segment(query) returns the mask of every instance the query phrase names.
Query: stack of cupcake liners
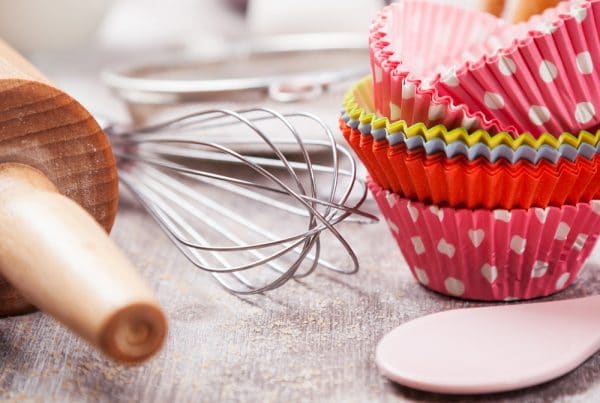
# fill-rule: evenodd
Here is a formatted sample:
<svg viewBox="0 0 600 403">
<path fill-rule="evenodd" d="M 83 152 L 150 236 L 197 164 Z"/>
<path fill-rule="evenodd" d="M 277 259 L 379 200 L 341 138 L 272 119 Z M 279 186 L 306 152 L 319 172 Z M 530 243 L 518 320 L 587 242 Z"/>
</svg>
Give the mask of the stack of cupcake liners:
<svg viewBox="0 0 600 403">
<path fill-rule="evenodd" d="M 403 1 L 385 8 L 378 16 L 371 27 L 369 47 L 374 81 L 375 110 L 393 120 L 404 120 L 410 124 L 422 123 L 428 126 L 442 124 L 448 127 L 466 126 L 472 129 L 483 128 L 493 133 L 499 132 L 500 124 L 494 119 L 488 120 L 480 113 L 470 111 L 462 105 L 458 105 L 449 97 L 442 96 L 436 89 L 430 86 L 428 77 L 433 77 L 461 53 L 465 47 L 474 47 L 480 45 L 481 39 L 500 32 L 507 24 L 500 20 L 488 15 L 471 11 L 461 10 L 448 5 L 416 1 Z M 398 15 L 407 17 L 397 22 Z"/>
<path fill-rule="evenodd" d="M 413 99 L 411 94 L 405 99 L 406 83 L 419 83 L 418 88 L 426 87 L 432 101 L 427 108 L 445 125 L 452 128 L 455 122 L 442 121 L 441 116 L 453 105 L 488 131 L 507 131 L 514 134 L 529 132 L 536 136 L 543 133 L 558 133 L 572 127 L 593 128 L 600 123 L 600 101 L 598 68 L 594 68 L 600 61 L 600 45 L 596 21 L 600 16 L 600 3 L 596 0 L 566 2 L 540 16 L 518 26 L 495 24 L 486 21 L 495 19 L 482 13 L 466 12 L 448 5 L 443 12 L 450 16 L 447 23 L 436 25 L 424 25 L 428 18 L 435 18 L 440 11 L 439 5 L 406 0 L 386 8 L 375 19 L 370 36 L 371 60 L 375 78 L 374 90 L 377 109 L 394 120 L 396 116 L 411 123 L 412 110 L 402 111 L 403 105 Z M 414 31 L 420 29 L 425 47 L 436 50 L 422 68 L 422 64 L 413 62 L 424 53 L 404 44 L 410 41 L 397 36 L 409 35 L 411 25 Z M 480 29 L 479 41 L 469 42 L 470 36 L 463 37 L 462 20 L 476 21 L 475 26 L 487 25 L 489 29 Z M 464 52 L 449 56 L 443 48 L 451 39 L 464 44 Z M 409 27 L 398 30 L 399 25 Z"/>
<path fill-rule="evenodd" d="M 594 106 L 565 113 L 565 107 L 575 107 L 583 99 L 595 106 L 598 81 L 593 65 L 600 53 L 595 51 L 596 17 L 600 18 L 599 0 L 567 2 L 515 27 L 482 13 L 461 10 L 450 6 L 407 0 L 386 7 L 376 18 L 370 34 L 372 75 L 355 85 L 345 98 L 340 128 L 346 140 L 365 165 L 370 176 L 368 184 L 415 278 L 423 285 L 444 294 L 468 299 L 487 300 L 526 299 L 552 294 L 572 284 L 600 234 L 600 135 Z M 549 110 L 550 119 L 529 119 L 525 105 L 536 96 L 535 104 Z M 577 60 L 578 77 L 567 59 L 586 49 L 584 75 Z M 539 60 L 533 49 L 553 65 L 545 64 L 553 79 L 542 69 L 525 71 Z M 409 40 L 417 34 L 422 36 L 412 46 Z M 462 47 L 448 41 L 463 38 Z M 486 92 L 501 95 L 502 100 L 494 95 L 485 100 Z M 418 48 L 427 42 L 428 49 Z"/>
<path fill-rule="evenodd" d="M 344 109 L 341 117 L 342 123 L 360 131 L 364 135 L 372 135 L 375 141 L 386 139 L 389 146 L 404 142 L 409 150 L 425 148 L 428 154 L 443 152 L 450 158 L 459 155 L 467 156 L 471 161 L 481 156 L 492 162 L 502 158 L 514 163 L 522 159 L 535 163 L 543 159 L 556 163 L 560 157 L 573 161 L 580 155 L 591 160 L 600 150 L 600 132 L 591 133 L 583 129 L 575 136 L 568 133 L 562 133 L 558 136 L 544 134 L 536 138 L 526 133 L 515 137 L 505 132 L 491 135 L 485 130 L 468 131 L 463 128 L 448 129 L 444 124 L 428 127 L 423 122 L 410 125 L 405 121 L 393 121 L 376 113 L 371 95 L 373 86 L 371 77 L 366 77 L 354 86 L 347 94 L 343 103 Z"/>
<path fill-rule="evenodd" d="M 505 137 L 505 143 L 490 147 L 481 142 L 469 146 L 463 141 L 435 138 L 426 141 L 426 127 L 421 133 L 408 137 L 398 127 L 403 127 L 403 122 L 389 124 L 387 119 L 379 117 L 370 110 L 364 87 L 369 87 L 371 81 L 368 77 L 355 86 L 346 98 L 346 110 L 340 122 L 340 126 L 346 139 L 365 164 L 371 176 L 385 189 L 401 194 L 405 197 L 432 204 L 471 208 L 521 208 L 555 206 L 589 201 L 600 195 L 600 131 L 593 134 L 584 131 L 577 137 L 564 133 L 557 142 L 543 141 L 557 138 L 548 135 L 538 138 L 534 146 L 526 145 L 514 147 L 511 143 L 512 137 Z M 493 160 L 485 156 L 497 155 L 494 150 L 504 150 L 509 157 L 499 156 Z M 471 149 L 486 150 L 472 153 L 472 159 L 468 154 Z M 423 145 L 435 141 L 436 147 L 427 147 Z M 466 150 L 466 154 L 454 154 L 455 150 Z M 360 99 L 356 98 L 352 94 L 361 94 Z M 358 114 L 358 119 L 349 119 Z"/>
</svg>

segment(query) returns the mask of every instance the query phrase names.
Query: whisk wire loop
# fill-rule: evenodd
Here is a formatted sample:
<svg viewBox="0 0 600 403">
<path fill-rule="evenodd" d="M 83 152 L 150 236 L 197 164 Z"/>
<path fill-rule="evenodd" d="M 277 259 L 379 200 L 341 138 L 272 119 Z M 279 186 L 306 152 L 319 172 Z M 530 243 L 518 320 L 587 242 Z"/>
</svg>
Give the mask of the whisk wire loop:
<svg viewBox="0 0 600 403">
<path fill-rule="evenodd" d="M 359 266 L 358 258 L 336 226 L 353 215 L 363 222 L 376 221 L 376 217 L 359 209 L 367 197 L 366 185 L 357 179 L 356 164 L 349 151 L 338 145 L 332 132 L 318 117 L 307 113 L 282 114 L 267 108 L 254 108 L 237 111 L 222 109 L 205 110 L 146 127 L 119 131 L 113 127 L 109 133 L 120 168 L 120 179 L 159 224 L 172 242 L 197 268 L 211 273 L 224 288 L 237 294 L 253 294 L 275 289 L 293 278 L 302 278 L 315 271 L 318 266 L 342 273 L 355 273 Z M 321 236 L 324 230 L 331 234 L 349 258 L 350 264 L 340 267 L 322 259 Z M 295 123 L 316 125 L 324 139 L 306 139 Z M 226 206 L 219 192 L 235 193 L 234 206 Z M 295 230 L 295 223 L 300 217 L 306 220 L 303 230 Z M 250 220 L 245 212 L 252 208 L 257 217 Z M 328 164 L 314 163 L 313 158 L 330 160 Z M 272 228 L 272 222 L 279 222 L 281 233 Z M 274 215 L 261 220 L 257 216 L 268 213 Z M 340 155 L 348 166 L 342 169 Z M 344 178 L 344 187 L 340 190 L 340 178 Z"/>
</svg>

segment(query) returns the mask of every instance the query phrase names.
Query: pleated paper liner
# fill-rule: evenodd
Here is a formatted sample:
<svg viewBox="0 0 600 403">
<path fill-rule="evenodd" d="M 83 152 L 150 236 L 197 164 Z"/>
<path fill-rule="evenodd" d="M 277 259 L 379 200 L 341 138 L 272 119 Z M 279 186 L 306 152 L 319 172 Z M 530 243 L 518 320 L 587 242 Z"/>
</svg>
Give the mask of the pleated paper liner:
<svg viewBox="0 0 600 403">
<path fill-rule="evenodd" d="M 373 137 L 373 141 L 385 140 L 384 144 L 379 144 L 378 148 L 386 147 L 386 143 L 395 144 L 395 142 L 404 142 L 409 150 L 423 149 L 427 155 L 444 153 L 448 159 L 461 155 L 472 161 L 481 158 L 485 159 L 493 163 L 500 160 L 505 160 L 514 164 L 521 160 L 525 160 L 535 164 L 544 159 L 555 164 L 562 158 L 572 161 L 581 156 L 591 160 L 596 153 L 600 153 L 600 141 L 595 147 L 590 144 L 583 142 L 577 148 L 563 143 L 556 149 L 546 144 L 542 145 L 538 150 L 528 145 L 521 145 L 514 150 L 505 144 L 501 144 L 493 148 L 483 143 L 477 143 L 471 146 L 461 140 L 457 140 L 448 144 L 439 138 L 426 139 L 420 136 L 406 138 L 397 132 L 390 135 L 380 123 L 374 130 L 368 117 L 364 124 L 358 119 L 351 120 L 347 113 L 343 113 L 340 125 L 346 124 L 360 131 L 361 135 Z"/>
<path fill-rule="evenodd" d="M 379 37 L 375 39 L 381 43 L 383 51 L 389 49 L 395 52 L 401 58 L 390 61 L 401 61 L 403 67 L 421 77 L 426 77 L 438 72 L 440 67 L 460 61 L 465 49 L 473 49 L 474 46 L 484 44 L 487 38 L 504 31 L 510 24 L 489 14 L 467 9 L 459 9 L 451 5 L 429 1 L 403 0 L 383 9 L 375 19 L 370 29 L 370 33 Z M 410 55 L 410 58 L 402 58 L 403 55 Z"/>
<path fill-rule="evenodd" d="M 366 166 L 371 176 L 383 187 L 409 198 L 437 204 L 473 208 L 527 208 L 533 206 L 543 207 L 590 200 L 596 196 L 600 182 L 600 158 L 596 152 L 591 160 L 581 156 L 572 161 L 562 158 L 556 164 L 543 159 L 535 165 L 523 159 L 514 165 L 502 159 L 492 164 L 481 158 L 471 161 L 464 157 L 446 158 L 443 153 L 426 155 L 423 148 L 408 150 L 406 144 L 411 137 L 406 136 L 405 141 L 394 142 L 400 135 L 387 135 L 388 131 L 394 131 L 400 123 L 388 124 L 386 119 L 379 118 L 358 107 L 348 114 L 349 121 L 340 120 L 340 126 L 348 142 Z M 589 144 L 581 140 L 593 139 L 592 143 L 598 144 L 598 140 L 589 134 L 576 137 L 564 134 L 561 138 L 547 137 L 558 142 L 567 138 L 575 144 Z"/>
<path fill-rule="evenodd" d="M 384 190 L 370 180 L 369 187 L 416 280 L 423 285 L 442 294 L 465 299 L 495 301 L 536 298 L 553 294 L 566 288 L 575 280 L 595 244 L 600 231 L 600 201 L 558 207 L 504 210 L 479 210 L 444 208 L 411 201 Z"/>
<path fill-rule="evenodd" d="M 522 160 L 515 164 L 502 160 L 491 163 L 482 158 L 472 161 L 463 156 L 448 158 L 442 153 L 427 155 L 423 149 L 410 150 L 402 143 L 390 146 L 387 141 L 377 141 L 375 137 L 363 134 L 359 129 L 351 127 L 340 119 L 340 127 L 344 136 L 366 167 L 371 177 L 382 187 L 411 199 L 442 205 L 472 208 L 528 208 L 533 206 L 544 207 L 551 205 L 573 204 L 600 197 L 600 154 L 595 154 L 591 160 L 580 156 L 573 161 L 562 159 L 555 163 L 543 160 L 535 164 Z"/>
<path fill-rule="evenodd" d="M 471 147 L 480 144 L 493 148 L 504 145 L 516 151 L 519 147 L 528 146 L 536 150 L 546 146 L 559 150 L 562 146 L 569 145 L 578 150 L 584 143 L 596 148 L 600 141 L 600 130 L 591 133 L 582 129 L 576 136 L 567 132 L 556 136 L 545 133 L 536 138 L 526 132 L 515 137 L 505 132 L 493 135 L 484 130 L 467 130 L 463 128 L 450 129 L 442 125 L 428 126 L 422 123 L 418 123 L 411 125 L 401 120 L 392 123 L 388 118 L 376 113 L 373 98 L 373 83 L 371 77 L 365 77 L 352 87 L 345 96 L 343 103 L 344 115 L 347 120 L 358 121 L 363 125 L 370 125 L 373 130 L 381 130 L 385 132 L 384 139 L 390 139 L 390 134 L 394 134 L 394 141 L 404 142 L 408 138 L 419 136 L 426 141 L 441 139 L 447 144 L 460 141 Z"/>
<path fill-rule="evenodd" d="M 600 0 L 578 0 L 546 12 L 545 28 L 540 30 L 538 17 L 523 26 L 527 29 L 504 28 L 509 34 L 500 33 L 496 36 L 501 39 L 500 49 L 493 49 L 474 62 L 467 59 L 454 63 L 431 82 L 424 75 L 418 78 L 432 88 L 435 97 L 450 98 L 455 106 L 462 107 L 472 114 L 483 114 L 482 120 L 495 121 L 499 130 L 513 133 L 530 132 L 535 136 L 545 133 L 575 132 L 581 129 L 596 129 L 600 124 L 600 72 L 600 41 L 598 41 Z M 404 75 L 403 63 L 412 57 L 403 48 L 395 49 L 393 45 L 384 48 L 386 52 L 374 53 L 375 62 L 387 67 L 386 58 L 398 61 L 389 75 Z M 380 25 L 380 31 L 371 36 L 383 42 L 396 30 L 395 25 L 403 25 L 408 17 L 399 7 L 391 7 L 392 12 L 385 18 L 386 24 Z M 389 94 L 402 94 L 402 82 L 390 82 Z M 432 31 L 441 30 L 446 33 L 446 27 L 433 26 L 426 30 L 428 36 L 437 37 Z M 396 38 L 396 42 L 403 43 L 404 38 Z M 457 14 L 465 12 L 456 7 Z"/>
<path fill-rule="evenodd" d="M 370 136 L 362 136 L 357 127 L 352 127 L 343 120 L 341 118 L 339 121 L 341 131 L 345 139 L 365 166 L 370 176 L 374 178 L 379 183 L 386 188 L 391 188 L 391 180 L 396 177 L 391 170 L 392 169 L 384 171 L 380 166 L 380 162 L 377 158 L 373 157 L 371 153 L 366 153 L 362 151 L 370 149 L 366 146 L 361 147 L 361 139 L 373 143 L 373 138 Z M 399 187 L 394 187 L 395 189 L 399 189 Z"/>
<path fill-rule="evenodd" d="M 498 133 L 501 127 L 498 121 L 486 119 L 484 115 L 476 111 L 468 111 L 464 106 L 456 104 L 451 98 L 439 95 L 428 83 L 438 71 L 443 71 L 457 60 L 466 49 L 476 47 L 487 38 L 494 35 L 507 25 L 504 21 L 488 14 L 458 9 L 449 5 L 409 0 L 405 0 L 384 8 L 375 20 L 370 32 L 370 55 L 373 78 L 376 110 L 393 121 L 403 120 L 411 124 L 421 122 L 428 126 L 442 124 L 448 128 L 465 127 L 469 129 L 483 128 L 492 133 Z"/>
<path fill-rule="evenodd" d="M 557 16 L 549 32 L 531 31 L 522 39 L 518 38 L 512 46 L 503 49 L 496 55 L 484 58 L 476 63 L 460 66 L 451 80 L 435 80 L 434 85 L 442 95 L 449 96 L 456 102 L 464 105 L 468 108 L 482 111 L 487 118 L 497 118 L 501 122 L 515 126 L 518 131 L 530 131 L 535 135 L 545 132 L 553 133 L 566 129 L 572 131 L 580 129 L 597 127 L 600 122 L 600 116 L 596 112 L 600 106 L 599 79 L 597 68 L 600 64 L 600 46 L 598 42 L 598 27 L 596 21 L 600 5 L 595 1 L 588 1 L 574 8 L 571 13 Z"/>
<path fill-rule="evenodd" d="M 552 8 L 548 8 L 541 14 L 532 16 L 526 23 L 512 24 L 488 14 L 434 1 L 420 0 L 405 0 L 393 4 L 381 10 L 374 20 L 370 30 L 370 44 L 374 51 L 381 50 L 381 55 L 372 55 L 378 64 L 385 63 L 392 65 L 398 72 L 403 71 L 427 83 L 437 75 L 448 71 L 449 67 L 470 63 L 475 64 L 485 57 L 515 46 L 515 42 L 539 33 L 551 33 L 555 23 L 568 14 L 579 14 L 589 0 L 565 1 Z"/>
</svg>

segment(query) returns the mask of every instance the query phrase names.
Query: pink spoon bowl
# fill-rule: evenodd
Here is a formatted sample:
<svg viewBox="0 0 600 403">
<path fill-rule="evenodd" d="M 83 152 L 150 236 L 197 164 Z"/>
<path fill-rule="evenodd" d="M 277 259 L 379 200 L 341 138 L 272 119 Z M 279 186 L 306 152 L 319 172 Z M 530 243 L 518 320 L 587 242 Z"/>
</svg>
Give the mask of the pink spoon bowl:
<svg viewBox="0 0 600 403">
<path fill-rule="evenodd" d="M 379 343 L 376 352 L 376 362 L 381 372 L 391 380 L 412 388 L 432 392 L 452 394 L 476 394 L 509 391 L 539 384 L 556 378 L 572 370 L 600 349 L 600 322 L 597 317 L 600 307 L 600 296 L 559 301 L 452 310 L 425 316 L 405 323 L 385 335 Z"/>
</svg>

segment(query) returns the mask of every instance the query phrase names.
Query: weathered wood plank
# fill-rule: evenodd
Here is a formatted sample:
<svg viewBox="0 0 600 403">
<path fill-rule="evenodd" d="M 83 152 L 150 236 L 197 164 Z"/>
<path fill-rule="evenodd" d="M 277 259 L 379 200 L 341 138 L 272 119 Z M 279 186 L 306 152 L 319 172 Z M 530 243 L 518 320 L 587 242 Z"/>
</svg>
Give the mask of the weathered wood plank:
<svg viewBox="0 0 600 403">
<path fill-rule="evenodd" d="M 198 272 L 177 253 L 157 226 L 129 200 L 122 203 L 113 236 L 143 271 L 145 278 L 153 285 L 170 318 L 171 331 L 165 348 L 159 356 L 141 367 L 127 368 L 110 363 L 47 317 L 40 313 L 0 320 L 0 400 L 61 401 L 286 401 L 449 401 L 448 397 L 430 395 L 395 386 L 379 375 L 373 361 L 375 344 L 384 333 L 404 321 L 439 310 L 474 305 L 434 294 L 416 285 L 405 268 L 391 237 L 381 237 L 387 230 L 383 223 L 369 226 L 344 225 L 343 230 L 357 250 L 362 262 L 362 270 L 356 276 L 343 276 L 320 272 L 302 283 L 290 284 L 266 296 L 240 299 L 223 292 L 206 274 Z M 522 391 L 488 397 L 480 400 L 541 402 L 559 400 L 599 401 L 600 397 L 600 355 L 596 354 L 580 368 L 555 382 Z M 576 284 L 559 296 L 563 298 L 600 293 L 600 272 L 598 263 L 591 263 Z M 344 259 L 331 242 L 327 242 L 334 260 Z M 600 254 L 597 250 L 593 262 L 600 262 Z"/>
</svg>

